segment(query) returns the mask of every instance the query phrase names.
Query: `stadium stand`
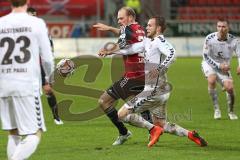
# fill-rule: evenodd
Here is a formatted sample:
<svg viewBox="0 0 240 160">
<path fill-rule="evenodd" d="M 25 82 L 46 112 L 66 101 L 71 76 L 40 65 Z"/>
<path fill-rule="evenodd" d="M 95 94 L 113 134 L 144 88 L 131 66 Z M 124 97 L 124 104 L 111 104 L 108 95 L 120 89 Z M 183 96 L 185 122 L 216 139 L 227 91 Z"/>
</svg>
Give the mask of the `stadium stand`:
<svg viewBox="0 0 240 160">
<path fill-rule="evenodd" d="M 171 0 L 167 1 L 163 0 L 141 0 L 141 5 L 142 7 L 138 22 L 145 27 L 146 23 L 146 20 L 153 15 L 164 15 L 169 23 L 169 27 L 166 34 L 169 36 L 193 36 L 202 36 L 209 32 L 213 22 L 220 17 L 227 18 L 232 22 L 231 31 L 236 34 L 239 34 L 240 6 L 240 0 Z M 30 0 L 30 6 L 36 8 L 39 14 L 39 16 L 46 20 L 50 32 L 53 38 L 63 38 L 98 37 L 113 37 L 113 34 L 97 31 L 90 26 L 97 22 L 102 22 L 113 26 L 117 26 L 116 11 L 124 5 L 124 0 Z M 0 0 L 0 17 L 10 12 L 10 5 L 8 0 Z"/>
<path fill-rule="evenodd" d="M 10 3 L 6 0 L 0 0 L 0 17 L 7 14 L 11 11 Z"/>
<path fill-rule="evenodd" d="M 187 2 L 185 6 L 179 6 L 177 9 L 177 19 L 182 20 L 189 20 L 193 21 L 197 20 L 203 20 L 207 21 L 210 20 L 214 20 L 220 17 L 224 17 L 229 19 L 230 20 L 239 20 L 240 18 L 240 9 L 239 4 L 240 6 L 240 1 L 238 0 L 189 0 L 188 3 Z"/>
<path fill-rule="evenodd" d="M 57 16 L 67 16 L 71 18 L 78 18 L 82 16 L 95 16 L 97 15 L 97 11 L 96 7 L 97 5 L 97 1 L 95 0 L 34 0 L 30 1 L 30 6 L 36 8 L 37 11 L 40 16 L 52 16 L 50 15 Z M 11 9 L 8 0 L 0 0 L 0 16 L 2 16 L 10 12 Z M 104 0 L 99 0 L 100 10 L 99 12 L 101 17 L 104 15 Z"/>
</svg>

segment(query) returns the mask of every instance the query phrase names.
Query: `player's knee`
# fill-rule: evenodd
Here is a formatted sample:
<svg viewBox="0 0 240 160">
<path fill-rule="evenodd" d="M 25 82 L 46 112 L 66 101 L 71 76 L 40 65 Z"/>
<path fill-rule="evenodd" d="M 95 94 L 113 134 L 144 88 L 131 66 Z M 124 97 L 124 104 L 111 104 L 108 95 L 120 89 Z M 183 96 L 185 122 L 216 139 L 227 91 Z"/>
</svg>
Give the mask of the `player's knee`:
<svg viewBox="0 0 240 160">
<path fill-rule="evenodd" d="M 120 108 L 118 112 L 118 118 L 122 121 L 126 121 L 126 122 L 130 121 L 126 119 L 128 119 L 131 118 L 127 116 L 131 113 L 132 113 L 132 111 L 128 109 L 123 106 L 123 107 Z"/>
<path fill-rule="evenodd" d="M 106 101 L 101 97 L 98 99 L 98 103 L 101 108 L 105 109 L 104 105 L 105 106 L 106 105 Z"/>
<path fill-rule="evenodd" d="M 109 96 L 107 96 L 104 92 L 103 96 L 102 94 L 98 101 L 99 106 L 104 110 L 109 108 L 110 107 L 114 106 L 113 105 L 114 100 Z"/>
<path fill-rule="evenodd" d="M 111 107 L 113 107 L 111 102 L 110 102 L 105 99 L 100 97 L 98 101 L 98 105 L 102 108 L 103 111 L 105 111 Z"/>
<path fill-rule="evenodd" d="M 216 80 L 214 79 L 209 79 L 208 82 L 208 84 L 210 88 L 214 88 L 216 85 Z"/>
<path fill-rule="evenodd" d="M 118 111 L 118 116 L 119 120 L 124 121 L 125 121 L 125 118 L 127 116 L 120 111 L 119 113 Z"/>
<path fill-rule="evenodd" d="M 230 79 L 229 81 L 225 81 L 224 83 L 224 87 L 225 89 L 228 93 L 232 93 L 233 91 L 233 83 Z"/>
</svg>

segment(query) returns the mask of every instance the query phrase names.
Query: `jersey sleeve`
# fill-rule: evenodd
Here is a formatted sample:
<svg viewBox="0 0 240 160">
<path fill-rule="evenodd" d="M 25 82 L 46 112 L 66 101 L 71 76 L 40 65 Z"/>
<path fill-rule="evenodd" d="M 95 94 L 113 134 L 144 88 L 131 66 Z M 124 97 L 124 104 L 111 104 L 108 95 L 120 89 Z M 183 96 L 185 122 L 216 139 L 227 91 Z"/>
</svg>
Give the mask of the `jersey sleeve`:
<svg viewBox="0 0 240 160">
<path fill-rule="evenodd" d="M 51 50 L 51 47 L 48 35 L 48 31 L 45 22 L 42 20 L 39 27 L 40 28 L 39 35 L 39 39 L 40 52 L 40 56 L 42 61 L 42 65 L 46 74 L 46 77 L 45 77 L 48 82 L 50 81 L 50 77 L 54 70 L 54 61 L 53 54 Z"/>
<path fill-rule="evenodd" d="M 175 61 L 176 56 L 176 52 L 172 45 L 165 40 L 163 39 L 161 39 L 157 46 L 160 52 L 166 56 L 166 57 L 163 61 L 161 60 L 162 54 L 160 57 L 160 62 L 161 62 L 158 66 L 158 70 L 160 71 L 164 71 L 168 69 L 171 64 Z"/>
<path fill-rule="evenodd" d="M 209 40 L 208 36 L 205 40 L 203 48 L 203 58 L 208 64 L 214 68 L 219 69 L 220 67 L 220 63 L 216 62 L 215 60 L 210 57 L 210 52 L 211 52 L 209 44 L 209 41 L 208 38 Z"/>
<path fill-rule="evenodd" d="M 49 39 L 51 47 L 51 51 L 54 53 L 54 46 L 53 41 L 51 36 L 49 34 Z"/>
<path fill-rule="evenodd" d="M 120 49 L 122 49 L 126 47 L 126 45 L 132 44 L 137 42 L 142 41 L 142 40 L 144 37 L 145 36 L 141 36 L 137 34 L 136 34 L 134 30 L 137 30 L 134 28 L 129 27 L 131 26 L 124 26 L 126 27 L 122 27 L 120 31 L 120 35 L 118 41 L 118 42 Z"/>
<path fill-rule="evenodd" d="M 117 43 L 119 44 L 119 48 L 121 49 L 125 48 L 125 47 L 127 44 L 127 34 L 125 33 L 128 33 L 130 28 L 127 26 L 123 27 L 122 27 L 120 31 L 120 35 Z"/>
<path fill-rule="evenodd" d="M 145 46 L 144 48 L 145 44 L 145 41 L 144 40 L 140 42 L 139 42 L 129 45 L 125 46 L 125 48 L 121 49 L 117 52 L 117 54 L 126 55 L 131 55 L 137 53 L 144 52 L 145 50 Z"/>
</svg>

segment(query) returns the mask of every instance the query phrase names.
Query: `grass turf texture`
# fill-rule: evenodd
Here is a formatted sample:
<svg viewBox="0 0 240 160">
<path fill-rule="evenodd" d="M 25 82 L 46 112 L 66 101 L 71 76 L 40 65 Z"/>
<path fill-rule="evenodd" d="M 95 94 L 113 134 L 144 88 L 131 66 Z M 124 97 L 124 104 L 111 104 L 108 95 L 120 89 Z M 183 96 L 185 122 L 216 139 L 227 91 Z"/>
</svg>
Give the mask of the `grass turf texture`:
<svg viewBox="0 0 240 160">
<path fill-rule="evenodd" d="M 55 159 L 62 160 L 87 160 L 135 160 L 158 159 L 171 160 L 175 159 L 184 160 L 201 160 L 205 159 L 212 160 L 217 160 L 221 159 L 230 160 L 234 160 L 239 159 L 240 153 L 240 120 L 232 121 L 228 120 L 227 113 L 227 103 L 224 94 L 218 85 L 220 106 L 222 110 L 222 120 L 213 120 L 213 108 L 207 90 L 207 82 L 202 74 L 200 64 L 202 58 L 179 58 L 169 70 L 168 77 L 174 88 L 168 103 L 168 114 L 169 120 L 191 130 L 196 129 L 208 142 L 210 146 L 203 148 L 199 147 L 185 137 L 179 137 L 167 134 L 163 134 L 157 144 L 150 149 L 147 148 L 148 138 L 148 132 L 144 129 L 137 128 L 127 125 L 128 129 L 132 131 L 133 137 L 123 145 L 115 147 L 110 146 L 118 135 L 118 132 L 105 115 L 88 121 L 64 121 L 64 126 L 56 126 L 53 122 L 52 116 L 44 96 L 43 100 L 45 119 L 48 131 L 44 133 L 38 149 L 29 160 L 51 160 Z M 97 77 L 96 81 L 90 83 L 84 82 L 84 77 L 87 67 L 83 66 L 77 69 L 74 75 L 64 81 L 68 84 L 79 86 L 83 86 L 100 90 L 106 89 L 112 82 L 110 77 L 111 59 L 103 59 L 103 67 Z M 58 101 L 69 99 L 74 99 L 71 109 L 72 113 L 84 112 L 96 107 L 97 99 L 82 96 L 66 95 L 56 92 Z M 237 59 L 234 59 L 232 65 L 232 74 L 234 81 L 236 97 L 236 113 L 240 115 L 239 103 L 240 81 L 236 74 Z M 0 130 L 0 160 L 6 159 L 6 153 L 7 133 Z M 120 102 L 118 105 L 119 108 L 123 102 Z M 115 68 L 116 71 L 121 69 Z"/>
</svg>

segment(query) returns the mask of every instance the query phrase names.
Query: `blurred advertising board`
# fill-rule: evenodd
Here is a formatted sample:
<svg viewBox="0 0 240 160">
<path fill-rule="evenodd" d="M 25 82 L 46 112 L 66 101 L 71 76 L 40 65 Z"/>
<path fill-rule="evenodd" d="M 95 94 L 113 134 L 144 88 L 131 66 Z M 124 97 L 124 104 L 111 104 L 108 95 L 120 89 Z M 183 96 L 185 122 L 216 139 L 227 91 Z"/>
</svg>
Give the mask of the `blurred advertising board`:
<svg viewBox="0 0 240 160">
<path fill-rule="evenodd" d="M 186 22 L 181 21 L 177 22 L 174 22 L 168 23 L 167 35 L 170 36 L 190 36 L 188 37 L 194 36 L 192 37 L 199 36 L 205 36 L 212 32 L 214 32 L 217 30 L 216 27 L 216 21 L 212 22 Z M 239 21 L 235 21 L 231 22 L 230 20 L 230 33 L 231 33 L 237 36 L 238 35 L 240 34 L 240 23 Z"/>
</svg>

